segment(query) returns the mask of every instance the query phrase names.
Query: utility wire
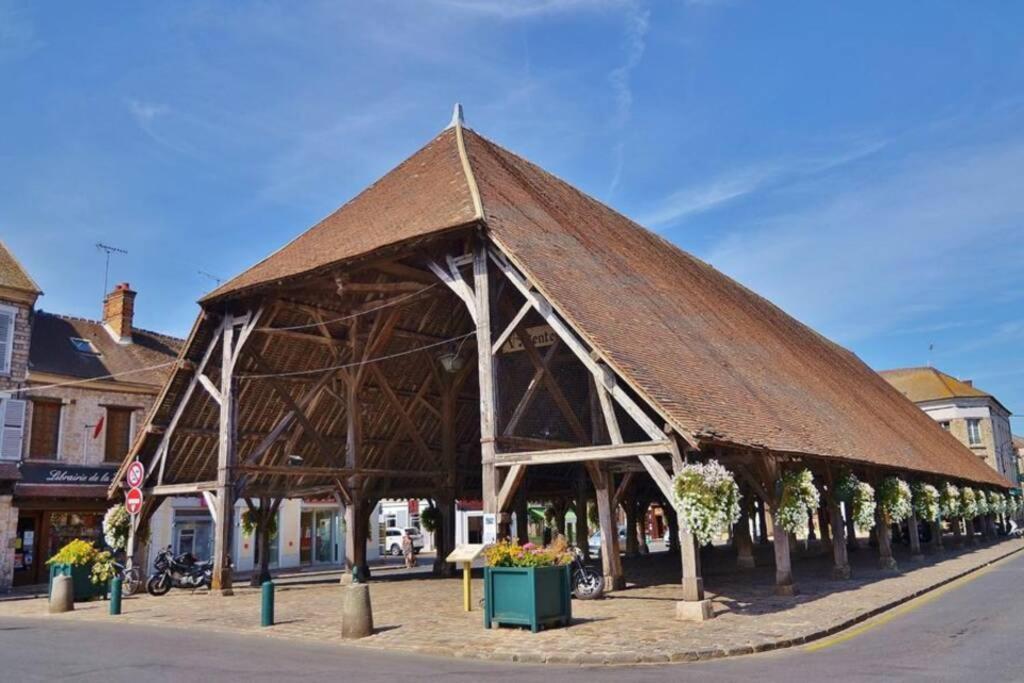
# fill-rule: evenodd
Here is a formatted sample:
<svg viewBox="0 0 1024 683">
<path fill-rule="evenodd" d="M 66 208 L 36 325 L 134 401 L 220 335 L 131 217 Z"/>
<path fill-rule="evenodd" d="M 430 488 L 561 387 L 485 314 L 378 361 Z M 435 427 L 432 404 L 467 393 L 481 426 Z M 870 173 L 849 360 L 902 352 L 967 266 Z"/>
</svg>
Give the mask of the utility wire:
<svg viewBox="0 0 1024 683">
<path fill-rule="evenodd" d="M 160 364 L 99 376 L 72 381 L 39 386 L 30 386 L 18 389 L 7 390 L 0 392 L 0 394 L 17 394 L 28 393 L 70 386 L 75 386 L 101 380 L 110 379 L 156 370 L 175 365 L 177 360 L 165 362 Z"/>
<path fill-rule="evenodd" d="M 351 319 L 393 306 L 401 303 L 422 293 L 435 287 L 438 283 L 433 283 L 421 289 L 382 303 L 381 305 L 341 317 L 323 321 L 306 324 L 302 324 L 284 327 L 274 327 L 273 330 L 288 331 L 306 329 L 343 321 Z"/>
</svg>

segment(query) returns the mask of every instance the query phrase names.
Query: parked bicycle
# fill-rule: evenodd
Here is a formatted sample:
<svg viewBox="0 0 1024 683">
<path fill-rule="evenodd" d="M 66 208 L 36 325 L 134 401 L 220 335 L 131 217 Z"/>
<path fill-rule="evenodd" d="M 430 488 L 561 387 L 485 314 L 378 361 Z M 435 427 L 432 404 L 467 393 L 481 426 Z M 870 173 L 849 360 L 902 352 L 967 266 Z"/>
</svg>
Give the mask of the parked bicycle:
<svg viewBox="0 0 1024 683">
<path fill-rule="evenodd" d="M 117 573 L 117 577 L 121 579 L 122 593 L 125 596 L 130 596 L 135 594 L 139 589 L 142 584 L 142 573 L 140 569 L 132 565 L 130 560 L 126 560 L 124 564 L 114 559 L 112 563 Z"/>
</svg>

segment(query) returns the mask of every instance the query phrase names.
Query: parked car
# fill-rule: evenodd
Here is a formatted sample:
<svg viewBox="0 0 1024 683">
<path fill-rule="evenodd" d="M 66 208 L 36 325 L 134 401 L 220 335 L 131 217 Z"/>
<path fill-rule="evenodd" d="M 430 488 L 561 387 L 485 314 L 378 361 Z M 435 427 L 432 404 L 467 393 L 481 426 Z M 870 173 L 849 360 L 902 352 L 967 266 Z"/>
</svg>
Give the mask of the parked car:
<svg viewBox="0 0 1024 683">
<path fill-rule="evenodd" d="M 412 539 L 413 551 L 418 554 L 423 549 L 423 539 L 419 529 L 413 527 L 403 528 L 392 527 L 386 529 L 386 533 L 384 541 L 384 547 L 385 551 L 393 556 L 402 556 L 402 545 L 403 537 L 407 535 Z"/>
<path fill-rule="evenodd" d="M 592 557 L 599 557 L 601 550 L 601 533 L 599 529 L 590 536 L 588 542 L 590 553 Z M 626 532 L 625 527 L 619 527 L 618 534 L 619 538 L 620 550 L 624 548 Z"/>
</svg>

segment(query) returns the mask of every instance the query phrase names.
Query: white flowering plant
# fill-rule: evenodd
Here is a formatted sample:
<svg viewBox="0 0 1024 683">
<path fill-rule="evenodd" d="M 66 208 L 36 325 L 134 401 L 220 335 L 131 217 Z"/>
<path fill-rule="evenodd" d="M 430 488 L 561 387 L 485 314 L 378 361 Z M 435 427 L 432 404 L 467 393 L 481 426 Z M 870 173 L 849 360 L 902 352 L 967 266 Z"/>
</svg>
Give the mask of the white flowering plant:
<svg viewBox="0 0 1024 683">
<path fill-rule="evenodd" d="M 990 511 L 989 506 L 988 497 L 983 490 L 978 490 L 975 492 L 976 496 L 976 500 L 977 516 L 986 516 Z"/>
<path fill-rule="evenodd" d="M 996 492 L 989 492 L 988 497 L 990 512 L 997 515 L 1003 515 L 1006 511 L 1006 500 L 1003 494 Z"/>
<path fill-rule="evenodd" d="M 965 486 L 960 490 L 960 502 L 959 511 L 961 517 L 968 520 L 973 519 L 977 516 L 977 499 L 973 489 Z"/>
<path fill-rule="evenodd" d="M 884 478 L 879 488 L 879 502 L 881 513 L 886 524 L 898 524 L 908 517 L 912 510 L 912 491 L 906 481 L 894 476 Z"/>
<path fill-rule="evenodd" d="M 711 543 L 716 535 L 724 534 L 740 518 L 740 492 L 734 476 L 716 460 L 710 460 L 706 463 L 686 464 L 674 478 L 673 485 L 681 527 L 692 533 L 701 545 Z"/>
<path fill-rule="evenodd" d="M 1006 515 L 1015 516 L 1021 511 L 1021 502 L 1018 496 L 1009 493 L 1006 498 Z"/>
<path fill-rule="evenodd" d="M 938 489 L 929 483 L 917 482 L 912 486 L 913 496 L 913 508 L 919 520 L 926 522 L 935 522 L 939 520 L 940 512 L 940 495 Z"/>
<path fill-rule="evenodd" d="M 131 521 L 130 516 L 123 504 L 117 504 L 108 509 L 104 516 L 102 524 L 105 543 L 115 551 L 124 550 L 127 546 Z"/>
<path fill-rule="evenodd" d="M 868 483 L 859 481 L 857 477 L 849 472 L 845 472 L 836 483 L 836 496 L 841 500 L 849 504 L 853 520 L 856 527 L 863 531 L 871 529 L 874 524 L 874 517 L 876 506 L 874 489 Z"/>
<path fill-rule="evenodd" d="M 940 492 L 940 513 L 943 518 L 954 518 L 958 516 L 960 508 L 960 492 L 957 487 L 946 481 L 941 487 Z"/>
<path fill-rule="evenodd" d="M 814 484 L 812 473 L 807 469 L 789 471 L 783 474 L 777 485 L 780 489 L 779 496 L 780 501 L 775 516 L 782 528 L 791 533 L 807 528 L 809 516 L 809 510 L 817 509 L 820 503 L 820 495 Z"/>
</svg>

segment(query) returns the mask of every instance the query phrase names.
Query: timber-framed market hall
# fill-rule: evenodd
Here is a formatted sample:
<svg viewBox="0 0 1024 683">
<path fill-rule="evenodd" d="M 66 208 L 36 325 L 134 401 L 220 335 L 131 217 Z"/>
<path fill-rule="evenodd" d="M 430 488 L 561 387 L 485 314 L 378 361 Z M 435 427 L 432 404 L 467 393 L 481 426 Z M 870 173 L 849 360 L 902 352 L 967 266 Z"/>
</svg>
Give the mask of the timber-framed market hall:
<svg viewBox="0 0 1024 683">
<path fill-rule="evenodd" d="M 672 509 L 672 475 L 686 462 L 715 458 L 736 475 L 743 493 L 742 517 L 733 535 L 739 562 L 751 561 L 750 518 L 774 524 L 779 476 L 794 468 L 807 468 L 827 491 L 818 517 L 830 534 L 836 577 L 848 576 L 845 535 L 852 521 L 830 489 L 841 471 L 873 484 L 893 473 L 912 480 L 1007 490 L 1011 486 L 856 357 L 721 273 L 550 174 L 465 127 L 458 109 L 451 125 L 407 160 L 311 229 L 202 299 L 202 309 L 173 371 L 109 492 L 120 496 L 128 462 L 139 458 L 147 470 L 142 523 L 167 496 L 203 494 L 214 519 L 214 590 L 230 592 L 235 502 L 245 498 L 256 512 L 271 513 L 282 497 L 337 495 L 346 507 L 345 565 L 364 567 L 368 514 L 379 499 L 431 497 L 439 502 L 438 554 L 452 548 L 455 499 L 480 499 L 507 535 L 510 514 L 525 515 L 527 500 L 597 501 L 605 582 L 610 590 L 623 585 L 616 517 L 623 490 L 639 487 Z M 681 618 L 707 618 L 697 544 L 684 528 L 676 536 L 682 557 Z M 794 593 L 789 534 L 781 530 L 773 536 L 777 593 Z M 881 523 L 877 535 L 879 555 L 891 561 L 889 531 Z"/>
</svg>

